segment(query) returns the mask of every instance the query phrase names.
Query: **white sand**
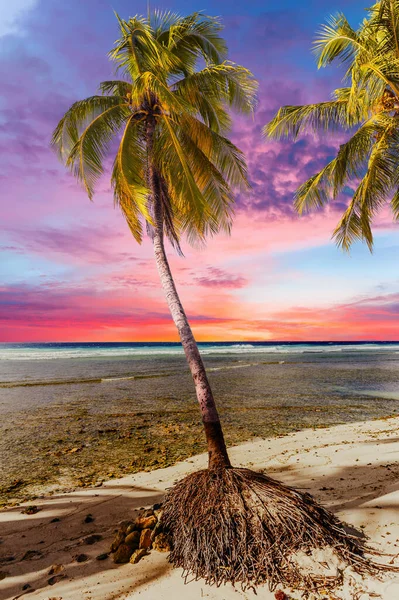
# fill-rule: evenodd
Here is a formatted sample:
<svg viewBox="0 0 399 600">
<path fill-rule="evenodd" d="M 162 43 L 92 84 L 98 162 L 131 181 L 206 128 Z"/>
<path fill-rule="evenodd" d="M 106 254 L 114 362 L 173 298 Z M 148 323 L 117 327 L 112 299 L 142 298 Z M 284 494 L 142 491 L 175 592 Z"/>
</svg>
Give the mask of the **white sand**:
<svg viewBox="0 0 399 600">
<path fill-rule="evenodd" d="M 17 507 L 0 512 L 0 572 L 8 574 L 0 583 L 0 600 L 7 600 L 26 596 L 21 587 L 30 583 L 28 599 L 55 600 L 109 600 L 139 598 L 143 600 L 227 600 L 250 599 L 269 600 L 275 597 L 264 587 L 258 588 L 258 595 L 227 586 L 216 589 L 199 581 L 184 585 L 180 571 L 171 568 L 165 555 L 153 551 L 137 565 L 114 565 L 111 558 L 101 561 L 94 559 L 98 554 L 108 551 L 116 522 L 134 517 L 137 509 L 160 501 L 165 489 L 187 473 L 206 466 L 206 455 L 200 455 L 165 469 L 139 473 L 122 479 L 109 481 L 99 488 L 77 490 L 72 493 L 49 497 L 34 501 L 43 510 L 32 516 L 21 514 L 22 507 Z M 399 418 L 344 425 L 320 430 L 306 430 L 283 437 L 251 442 L 229 449 L 233 464 L 256 469 L 268 469 L 268 473 L 288 484 L 307 491 L 349 523 L 364 530 L 378 549 L 394 554 L 399 554 Z M 346 570 L 344 588 L 333 596 L 326 594 L 326 598 L 350 600 L 368 600 L 372 598 L 399 600 L 399 574 L 386 576 L 382 581 L 368 579 L 363 581 Z M 51 565 L 62 565 L 65 577 L 51 586 L 47 583 Z M 93 533 L 101 534 L 102 540 L 92 545 L 84 544 L 84 538 Z M 40 550 L 41 555 L 21 560 L 27 550 Z M 79 563 L 73 558 L 82 552 L 90 557 L 87 562 Z M 91 523 L 84 523 L 84 518 L 90 512 L 95 520 Z M 3 562 L 8 556 L 15 556 L 13 561 Z M 56 516 L 60 521 L 51 523 Z M 399 557 L 393 560 L 399 565 Z"/>
</svg>

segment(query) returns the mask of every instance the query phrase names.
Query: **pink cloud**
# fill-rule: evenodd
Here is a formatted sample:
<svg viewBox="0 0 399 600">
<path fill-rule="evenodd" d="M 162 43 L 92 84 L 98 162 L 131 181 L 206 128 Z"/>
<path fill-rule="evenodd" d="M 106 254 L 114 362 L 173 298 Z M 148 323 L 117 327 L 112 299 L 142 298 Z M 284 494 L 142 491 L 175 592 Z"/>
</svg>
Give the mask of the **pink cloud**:
<svg viewBox="0 0 399 600">
<path fill-rule="evenodd" d="M 225 288 L 238 289 L 245 286 L 248 281 L 245 277 L 229 273 L 222 269 L 214 267 L 207 267 L 206 274 L 194 278 L 196 282 L 201 286 L 213 288 Z"/>
</svg>

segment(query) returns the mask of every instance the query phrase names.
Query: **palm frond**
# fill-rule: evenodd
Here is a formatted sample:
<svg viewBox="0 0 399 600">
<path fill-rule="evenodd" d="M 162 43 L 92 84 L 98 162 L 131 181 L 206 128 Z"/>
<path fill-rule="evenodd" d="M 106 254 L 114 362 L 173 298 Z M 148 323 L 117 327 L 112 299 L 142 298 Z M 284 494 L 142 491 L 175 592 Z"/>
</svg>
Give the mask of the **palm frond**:
<svg viewBox="0 0 399 600">
<path fill-rule="evenodd" d="M 363 214 L 361 209 L 359 197 L 361 194 L 361 190 L 357 193 L 355 193 L 351 202 L 334 231 L 333 234 L 336 244 L 344 250 L 348 252 L 352 244 L 358 240 L 365 240 L 371 252 L 372 251 L 373 245 L 373 236 L 370 222 L 366 214 Z"/>
<path fill-rule="evenodd" d="M 285 106 L 279 109 L 276 115 L 263 129 L 263 135 L 277 139 L 287 137 L 297 138 L 299 134 L 310 131 L 313 132 L 334 130 L 341 129 L 347 129 L 353 126 L 356 121 L 356 117 L 348 112 L 348 100 L 340 98 L 332 101 L 314 104 L 299 106 Z"/>
<path fill-rule="evenodd" d="M 391 206 L 393 214 L 395 220 L 399 220 L 399 189 L 397 189 L 394 194 L 391 200 Z"/>
<path fill-rule="evenodd" d="M 180 96 L 196 99 L 199 92 L 210 99 L 215 98 L 221 99 L 228 106 L 242 113 L 249 113 L 253 111 L 256 105 L 256 101 L 257 83 L 252 74 L 249 70 L 233 63 L 226 61 L 218 65 L 209 65 L 204 69 L 184 78 L 175 84 L 176 93 Z"/>
<path fill-rule="evenodd" d="M 151 235 L 155 210 L 161 208 L 164 232 L 179 253 L 182 234 L 195 245 L 204 243 L 207 235 L 231 228 L 235 190 L 248 188 L 247 166 L 243 154 L 226 138 L 232 123 L 230 109 L 243 113 L 254 111 L 257 83 L 249 70 L 226 60 L 226 45 L 220 34 L 222 27 L 219 19 L 197 13 L 184 17 L 170 11 L 156 11 L 147 17 L 136 16 L 125 20 L 117 15 L 120 35 L 109 55 L 122 77 L 100 83 L 100 95 L 74 104 L 61 121 L 54 133 L 53 143 L 66 164 L 83 183 L 91 199 L 96 182 L 103 173 L 104 164 L 114 139 L 119 142 L 111 177 L 115 203 L 121 209 L 136 240 L 141 243 L 145 223 Z M 198 70 L 204 62 L 206 67 Z"/>
<path fill-rule="evenodd" d="M 334 233 L 337 244 L 347 250 L 356 239 L 363 239 L 372 250 L 373 238 L 371 230 L 373 219 L 384 203 L 391 198 L 391 205 L 395 218 L 399 218 L 398 207 L 399 171 L 397 167 L 397 152 L 399 145 L 399 0 L 381 0 L 368 9 L 368 15 L 357 30 L 352 29 L 345 17 L 341 14 L 331 18 L 323 27 L 315 43 L 315 51 L 318 58 L 318 66 L 323 67 L 333 62 L 345 63 L 347 70 L 343 79 L 349 84 L 334 91 L 333 101 L 305 106 L 283 106 L 263 131 L 265 135 L 277 138 L 290 135 L 294 140 L 300 134 L 309 131 L 333 131 L 339 128 L 350 131 L 351 137 L 339 149 L 335 158 L 320 171 L 299 187 L 295 195 L 295 206 L 299 212 L 310 209 L 322 207 L 341 192 L 346 185 L 355 190 L 351 201 Z"/>
<path fill-rule="evenodd" d="M 380 138 L 373 148 L 368 163 L 366 172 L 355 192 L 351 203 L 333 234 L 338 244 L 347 250 L 356 238 L 365 240 L 371 251 L 373 246 L 373 239 L 371 225 L 373 218 L 387 198 L 392 189 L 392 185 L 397 167 L 397 146 L 399 135 L 395 132 L 393 136 L 387 121 L 386 127 L 380 134 Z"/>
<path fill-rule="evenodd" d="M 321 28 L 315 41 L 313 48 L 314 52 L 318 58 L 318 68 L 323 67 L 329 64 L 338 58 L 343 62 L 348 62 L 353 60 L 357 52 L 364 49 L 357 33 L 349 24 L 344 15 L 341 13 L 335 16 L 331 16 Z"/>
<path fill-rule="evenodd" d="M 168 47 L 181 61 L 187 67 L 186 74 L 192 73 L 200 55 L 205 60 L 206 64 L 219 64 L 226 58 L 227 52 L 227 48 L 225 40 L 219 35 L 223 28 L 219 18 L 207 16 L 197 12 L 174 23 L 163 37 L 157 38 Z"/>
<path fill-rule="evenodd" d="M 93 196 L 95 184 L 103 172 L 103 162 L 110 144 L 130 114 L 128 105 L 120 102 L 120 98 L 110 97 L 94 97 L 74 104 L 57 126 L 52 139 L 52 144 L 56 147 L 61 158 L 65 164 L 83 184 L 89 197 Z"/>
<path fill-rule="evenodd" d="M 139 243 L 142 239 L 142 229 L 141 218 L 148 221 L 152 220 L 148 211 L 148 200 L 149 190 L 146 183 L 146 169 L 147 159 L 146 150 L 143 143 L 143 117 L 132 115 L 128 118 L 114 162 L 111 181 L 114 192 L 114 202 L 122 211 L 133 235 Z"/>
<path fill-rule="evenodd" d="M 132 87 L 132 83 L 127 81 L 119 80 L 113 80 L 109 81 L 100 82 L 99 89 L 103 95 L 108 95 L 117 96 L 125 98 L 129 95 L 131 95 Z"/>
</svg>

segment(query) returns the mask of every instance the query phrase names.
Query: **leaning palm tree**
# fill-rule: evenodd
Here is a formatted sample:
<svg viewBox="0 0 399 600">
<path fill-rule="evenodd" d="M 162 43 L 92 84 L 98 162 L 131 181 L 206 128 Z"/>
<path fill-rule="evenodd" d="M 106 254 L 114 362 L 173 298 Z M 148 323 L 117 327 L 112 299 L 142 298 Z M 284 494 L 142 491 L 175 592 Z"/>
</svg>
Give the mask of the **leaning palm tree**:
<svg viewBox="0 0 399 600">
<path fill-rule="evenodd" d="M 300 574 L 291 554 L 298 550 L 329 544 L 344 558 L 360 570 L 369 568 L 361 546 L 346 533 L 339 521 L 311 498 L 258 473 L 231 467 L 216 406 L 200 354 L 173 280 L 165 248 L 166 237 L 179 253 L 183 237 L 195 244 L 203 244 L 208 235 L 230 230 L 235 188 L 248 186 L 246 165 L 243 155 L 226 137 L 231 123 L 230 109 L 251 114 L 255 103 L 256 83 L 248 69 L 226 61 L 226 46 L 220 35 L 221 25 L 217 19 L 195 14 L 185 18 L 172 14 L 155 13 L 151 19 L 135 17 L 127 21 L 119 19 L 120 37 L 110 55 L 123 79 L 101 83 L 99 94 L 73 104 L 58 124 L 52 140 L 62 160 L 83 184 L 91 199 L 109 152 L 117 145 L 112 174 L 115 202 L 121 209 L 134 237 L 141 243 L 145 226 L 152 240 L 161 283 L 191 371 L 202 416 L 209 453 L 208 469 L 189 475 L 168 492 L 164 503 L 163 524 L 171 532 L 173 543 L 170 561 L 210 583 L 240 582 L 245 586 L 267 581 L 272 588 L 278 583 L 314 583 L 310 576 Z M 200 61 L 206 65 L 198 70 Z"/>
<path fill-rule="evenodd" d="M 226 60 L 226 46 L 219 34 L 221 26 L 218 20 L 197 14 L 182 18 L 174 14 L 155 12 L 151 20 L 137 16 L 127 21 L 118 18 L 121 35 L 109 55 L 122 79 L 102 82 L 99 87 L 101 93 L 74 103 L 60 121 L 53 134 L 52 143 L 64 163 L 83 185 L 91 200 L 95 190 L 95 185 L 104 172 L 104 163 L 110 150 L 118 143 L 111 176 L 115 203 L 121 210 L 135 239 L 141 244 L 145 227 L 152 240 L 157 268 L 170 311 L 177 328 L 193 378 L 207 437 L 210 467 L 220 464 L 230 465 L 218 414 L 200 354 L 175 286 L 165 251 L 165 237 L 181 255 L 181 239 L 184 235 L 192 244 L 203 245 L 208 235 L 230 231 L 233 213 L 234 189 L 248 187 L 246 162 L 241 151 L 226 138 L 231 122 L 227 108 L 231 107 L 248 115 L 253 111 L 257 84 L 249 70 Z M 195 68 L 202 57 L 206 66 L 199 71 Z"/>
<path fill-rule="evenodd" d="M 335 62 L 345 66 L 344 87 L 335 90 L 330 101 L 302 106 L 283 106 L 264 128 L 265 136 L 276 138 L 287 136 L 296 139 L 300 134 L 308 132 L 345 131 L 351 132 L 348 141 L 340 146 L 335 158 L 321 170 L 300 186 L 295 195 L 295 207 L 299 212 L 322 207 L 331 200 L 336 198 L 345 188 L 352 190 L 352 198 L 333 234 L 338 245 L 347 250 L 356 239 L 364 240 L 372 251 L 373 244 L 372 220 L 384 205 L 389 201 L 394 219 L 399 219 L 399 172 L 398 155 L 399 133 L 399 0 L 380 0 L 368 11 L 368 15 L 357 30 L 353 29 L 342 14 L 332 17 L 322 28 L 314 46 L 320 68 Z"/>
</svg>

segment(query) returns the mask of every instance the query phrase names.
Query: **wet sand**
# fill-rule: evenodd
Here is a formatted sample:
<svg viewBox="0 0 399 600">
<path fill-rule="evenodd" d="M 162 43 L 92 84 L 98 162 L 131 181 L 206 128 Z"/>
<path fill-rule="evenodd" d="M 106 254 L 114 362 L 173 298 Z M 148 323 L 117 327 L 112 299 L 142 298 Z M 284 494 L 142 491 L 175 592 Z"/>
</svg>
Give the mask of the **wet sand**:
<svg viewBox="0 0 399 600">
<path fill-rule="evenodd" d="M 57 493 L 81 486 L 99 485 L 105 481 L 144 470 L 171 466 L 177 461 L 205 451 L 204 436 L 191 378 L 183 356 L 157 356 L 130 359 L 114 358 L 3 361 L 0 365 L 0 505 L 34 499 L 45 493 Z M 228 444 L 234 445 L 256 438 L 267 438 L 311 427 L 317 428 L 398 414 L 397 394 L 399 354 L 381 350 L 358 353 L 343 352 L 304 354 L 242 354 L 205 357 Z"/>
</svg>

